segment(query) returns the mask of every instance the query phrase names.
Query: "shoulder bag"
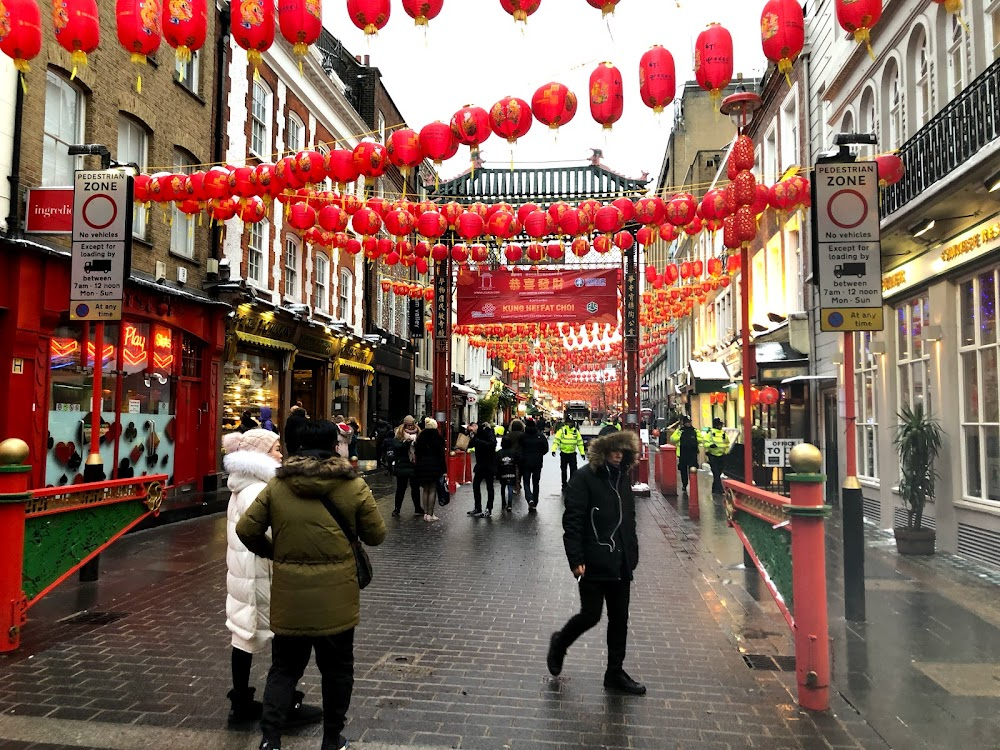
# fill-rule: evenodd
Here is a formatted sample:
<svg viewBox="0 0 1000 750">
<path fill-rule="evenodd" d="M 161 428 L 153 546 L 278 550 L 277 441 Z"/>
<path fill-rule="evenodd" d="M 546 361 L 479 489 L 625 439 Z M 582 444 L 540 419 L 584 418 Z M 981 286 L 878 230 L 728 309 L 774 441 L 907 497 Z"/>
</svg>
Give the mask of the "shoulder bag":
<svg viewBox="0 0 1000 750">
<path fill-rule="evenodd" d="M 369 585 L 373 577 L 373 567 L 369 557 L 362 543 L 351 529 L 337 508 L 329 499 L 324 497 L 321 501 L 326 509 L 338 524 L 350 543 L 355 558 L 357 577 L 359 588 L 363 589 Z"/>
</svg>

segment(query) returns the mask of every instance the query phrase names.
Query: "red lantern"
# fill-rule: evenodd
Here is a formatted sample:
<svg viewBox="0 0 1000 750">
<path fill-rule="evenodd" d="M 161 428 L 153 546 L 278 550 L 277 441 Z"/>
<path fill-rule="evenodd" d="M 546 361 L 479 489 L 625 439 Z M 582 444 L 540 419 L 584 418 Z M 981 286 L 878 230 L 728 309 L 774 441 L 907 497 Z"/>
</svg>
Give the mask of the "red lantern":
<svg viewBox="0 0 1000 750">
<path fill-rule="evenodd" d="M 614 236 L 614 245 L 623 251 L 631 250 L 635 242 L 635 238 L 631 232 L 625 230 L 617 232 Z"/>
<path fill-rule="evenodd" d="M 559 228 L 562 233 L 566 235 L 576 237 L 589 231 L 590 219 L 586 212 L 578 208 L 570 208 L 559 218 Z"/>
<path fill-rule="evenodd" d="M 749 136 L 740 134 L 737 138 L 730 153 L 727 165 L 727 171 L 732 171 L 728 175 L 730 180 L 734 179 L 738 172 L 746 170 L 750 170 L 754 167 L 755 159 L 753 140 Z"/>
<path fill-rule="evenodd" d="M 347 0 L 347 10 L 352 22 L 367 35 L 375 35 L 386 25 L 390 16 L 391 8 L 389 0 Z"/>
<path fill-rule="evenodd" d="M 690 193 L 677 193 L 666 205 L 666 215 L 667 221 L 676 226 L 683 226 L 691 222 L 697 214 L 698 202 Z"/>
<path fill-rule="evenodd" d="M 300 202 L 293 205 L 289 212 L 288 223 L 294 228 L 300 232 L 304 232 L 314 226 L 316 219 L 316 210 L 306 203 Z"/>
<path fill-rule="evenodd" d="M 593 244 L 594 250 L 600 254 L 605 254 L 610 252 L 613 244 L 610 235 L 602 234 L 595 237 Z"/>
<path fill-rule="evenodd" d="M 348 220 L 348 215 L 340 207 L 332 205 L 328 205 L 319 210 L 317 219 L 322 229 L 329 232 L 334 232 L 342 231 L 346 228 Z"/>
<path fill-rule="evenodd" d="M 760 403 L 769 406 L 776 404 L 780 397 L 780 393 L 774 386 L 767 386 L 760 390 L 759 397 Z"/>
<path fill-rule="evenodd" d="M 741 243 L 739 236 L 736 229 L 736 220 L 735 215 L 729 215 L 724 218 L 723 223 L 723 244 L 728 249 L 736 249 L 740 247 Z M 736 258 L 736 270 L 739 270 L 739 260 L 738 256 L 734 256 L 730 256 L 730 263 L 732 263 L 734 257 Z"/>
<path fill-rule="evenodd" d="M 183 63 L 190 61 L 192 53 L 201 49 L 205 42 L 207 30 L 207 0 L 186 0 L 182 2 L 167 0 L 163 7 L 162 26 L 163 35 L 168 44 L 176 50 L 176 58 Z"/>
<path fill-rule="evenodd" d="M 411 129 L 394 130 L 388 137 L 386 149 L 389 161 L 399 169 L 404 178 L 408 177 L 411 170 L 419 165 L 423 159 L 423 153 L 420 146 L 419 135 Z"/>
<path fill-rule="evenodd" d="M 394 236 L 401 237 L 411 234 L 415 227 L 416 221 L 412 214 L 404 209 L 396 208 L 390 210 L 385 217 L 385 225 L 388 232 Z"/>
<path fill-rule="evenodd" d="M 485 262 L 488 258 L 488 248 L 482 244 L 475 244 L 470 246 L 470 257 L 474 262 L 479 263 Z"/>
<path fill-rule="evenodd" d="M 293 47 L 293 52 L 300 60 L 308 54 L 308 46 L 314 44 L 319 37 L 322 29 L 322 3 L 318 0 L 280 0 L 278 7 L 278 17 L 279 29 L 282 35 Z"/>
<path fill-rule="evenodd" d="M 435 164 L 439 165 L 444 161 L 454 156 L 458 150 L 459 143 L 455 134 L 450 126 L 439 121 L 424 126 L 420 131 L 419 138 L 420 146 L 425 156 L 432 159 Z"/>
<path fill-rule="evenodd" d="M 563 258 L 564 254 L 564 249 L 561 243 L 557 242 L 549 242 L 546 247 L 546 256 L 553 260 L 559 260 Z"/>
<path fill-rule="evenodd" d="M 526 23 L 527 17 L 536 12 L 540 5 L 540 0 L 500 0 L 500 4 L 505 11 L 512 15 L 516 22 Z"/>
<path fill-rule="evenodd" d="M 803 49 L 804 43 L 804 16 L 802 6 L 798 0 L 768 0 L 762 11 L 760 23 L 762 47 L 766 57 L 777 65 L 779 72 L 785 75 L 787 82 L 791 85 L 789 74 L 795 60 Z"/>
<path fill-rule="evenodd" d="M 732 183 L 734 198 L 737 206 L 749 206 L 753 204 L 756 194 L 756 180 L 752 172 L 745 170 L 738 173 Z"/>
<path fill-rule="evenodd" d="M 756 217 L 751 206 L 747 205 L 743 205 L 738 208 L 735 214 L 735 226 L 736 234 L 740 242 L 750 242 L 756 238 L 757 230 Z"/>
<path fill-rule="evenodd" d="M 459 218 L 457 228 L 458 235 L 463 239 L 469 241 L 479 238 L 483 233 L 485 226 L 485 222 L 483 218 L 477 214 L 469 212 L 464 212 Z"/>
<path fill-rule="evenodd" d="M 230 198 L 212 199 L 209 203 L 209 212 L 212 219 L 218 222 L 223 222 L 228 220 L 235 216 L 238 206 L 236 202 Z"/>
<path fill-rule="evenodd" d="M 441 12 L 443 5 L 443 0 L 403 0 L 402 4 L 405 12 L 414 20 L 416 26 L 426 26 L 429 20 L 433 19 Z"/>
<path fill-rule="evenodd" d="M 60 45 L 70 53 L 73 67 L 71 75 L 71 80 L 75 77 L 78 67 L 87 64 L 87 55 L 97 49 L 100 39 L 97 0 L 53 0 L 53 16 L 56 38 Z"/>
<path fill-rule="evenodd" d="M 0 13 L 0 51 L 13 59 L 15 68 L 23 74 L 30 71 L 29 61 L 39 54 L 41 47 L 41 14 L 36 0 L 4 0 L 4 8 Z"/>
<path fill-rule="evenodd" d="M 675 225 L 671 223 L 664 223 L 659 226 L 658 234 L 661 240 L 668 243 L 672 242 L 677 239 L 678 235 L 677 230 Z"/>
<path fill-rule="evenodd" d="M 508 244 L 504 250 L 504 254 L 509 264 L 516 264 L 523 258 L 523 250 L 521 246 L 517 244 Z"/>
<path fill-rule="evenodd" d="M 614 123 L 621 118 L 623 111 L 623 87 L 621 73 L 611 62 L 604 62 L 591 74 L 589 87 L 590 103 L 591 112 L 594 120 L 603 126 L 604 130 L 611 130 Z"/>
<path fill-rule="evenodd" d="M 904 175 L 904 164 L 900 157 L 895 153 L 881 155 L 875 158 L 877 164 L 879 185 L 881 188 L 898 183 Z"/>
<path fill-rule="evenodd" d="M 433 239 L 441 237 L 448 228 L 447 220 L 438 211 L 426 211 L 419 216 L 416 225 L 417 230 L 420 235 Z"/>
<path fill-rule="evenodd" d="M 468 252 L 465 246 L 461 244 L 453 246 L 451 254 L 454 261 L 461 264 L 466 262 L 468 258 Z"/>
<path fill-rule="evenodd" d="M 237 4 L 239 8 L 238 14 L 234 5 L 231 10 L 231 29 L 232 35 L 238 46 L 247 51 L 248 60 L 256 69 L 262 63 L 261 53 L 267 50 L 273 44 L 275 33 L 275 10 L 273 0 L 245 0 Z"/>
<path fill-rule="evenodd" d="M 555 82 L 550 82 L 537 89 L 532 98 L 532 112 L 535 118 L 547 125 L 550 129 L 557 130 L 561 126 L 571 121 L 576 114 L 578 103 L 577 96 L 563 84 Z"/>
<path fill-rule="evenodd" d="M 516 233 L 515 229 L 517 225 L 516 218 L 513 214 L 505 210 L 497 210 L 487 219 L 486 232 L 499 240 L 508 239 Z"/>
<path fill-rule="evenodd" d="M 353 215 L 351 222 L 352 228 L 359 234 L 366 236 L 372 236 L 377 234 L 382 227 L 383 222 L 377 212 L 370 208 L 365 207 L 361 209 Z"/>
<path fill-rule="evenodd" d="M 835 0 L 835 6 L 837 21 L 842 28 L 849 33 L 853 34 L 857 43 L 866 43 L 871 54 L 870 37 L 870 30 L 880 20 L 882 13 L 882 0 Z"/>
<path fill-rule="evenodd" d="M 700 87 L 711 94 L 712 100 L 718 100 L 721 96 L 721 92 L 731 81 L 733 73 L 733 44 L 731 34 L 718 23 L 712 23 L 698 35 L 695 47 L 694 67 L 697 81 Z"/>
<path fill-rule="evenodd" d="M 657 225 L 661 223 L 665 217 L 665 205 L 663 201 L 659 196 L 638 199 L 635 205 L 635 216 L 636 220 L 645 225 Z"/>
<path fill-rule="evenodd" d="M 571 250 L 576 257 L 585 257 L 590 252 L 591 246 L 587 239 L 582 237 L 578 237 L 571 243 Z"/>
<path fill-rule="evenodd" d="M 132 64 L 146 64 L 146 57 L 156 52 L 160 45 L 162 37 L 161 28 L 161 9 L 159 0 L 116 0 L 117 36 L 123 48 L 131 54 Z M 141 77 L 137 76 L 136 90 L 141 93 Z"/>
<path fill-rule="evenodd" d="M 606 233 L 612 233 L 621 229 L 624 224 L 625 220 L 624 216 L 620 209 L 613 205 L 609 205 L 601 208 L 597 213 L 594 224 L 598 231 Z"/>
<path fill-rule="evenodd" d="M 237 212 L 241 219 L 245 223 L 257 223 L 264 219 L 266 215 L 266 208 L 260 198 L 255 196 L 241 203 Z"/>
<path fill-rule="evenodd" d="M 495 103 L 490 111 L 490 126 L 492 131 L 512 144 L 527 133 L 531 126 L 533 119 L 529 106 L 523 99 L 507 96 Z"/>
<path fill-rule="evenodd" d="M 672 54 L 662 46 L 656 45 L 642 55 L 640 62 L 640 69 L 639 74 L 641 98 L 646 105 L 659 113 L 673 101 L 676 91 L 676 83 L 675 64 Z"/>
<path fill-rule="evenodd" d="M 355 182 L 361 174 L 354 162 L 354 152 L 347 149 L 335 149 L 326 155 L 325 162 L 327 174 L 338 186 L 342 193 L 346 188 L 346 184 Z"/>
<path fill-rule="evenodd" d="M 369 179 L 377 178 L 384 173 L 389 164 L 386 146 L 374 141 L 362 141 L 353 150 L 353 163 L 359 174 Z"/>
<path fill-rule="evenodd" d="M 621 0 L 586 0 L 591 7 L 602 9 L 602 17 L 614 13 L 615 7 Z"/>
<path fill-rule="evenodd" d="M 451 123 L 451 129 L 458 142 L 475 150 L 492 134 L 489 115 L 483 108 L 470 105 L 466 105 L 452 116 Z"/>
<path fill-rule="evenodd" d="M 308 150 L 299 152 L 295 155 L 295 161 L 299 177 L 307 184 L 314 184 L 323 182 L 327 175 L 327 161 L 325 156 L 321 153 L 317 151 Z"/>
</svg>

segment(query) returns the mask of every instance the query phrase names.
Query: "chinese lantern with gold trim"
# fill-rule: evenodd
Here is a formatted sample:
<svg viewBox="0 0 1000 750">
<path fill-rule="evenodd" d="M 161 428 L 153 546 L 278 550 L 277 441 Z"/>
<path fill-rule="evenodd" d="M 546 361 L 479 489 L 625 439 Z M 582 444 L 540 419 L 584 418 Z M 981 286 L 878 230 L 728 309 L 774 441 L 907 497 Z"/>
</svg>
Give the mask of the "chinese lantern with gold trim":
<svg viewBox="0 0 1000 750">
<path fill-rule="evenodd" d="M 136 65 L 145 65 L 147 56 L 154 54 L 159 47 L 162 39 L 161 24 L 161 11 L 160 0 L 116 0 L 116 28 L 118 40 L 122 46 L 131 56 L 131 62 Z M 141 93 L 141 76 L 137 74 L 136 88 L 137 93 Z"/>
<path fill-rule="evenodd" d="M 275 35 L 275 9 L 273 0 L 242 0 L 231 8 L 231 33 L 238 46 L 247 51 L 247 57 L 254 70 L 255 77 L 259 75 L 257 71 L 262 61 L 261 54 L 272 46 Z"/>
<path fill-rule="evenodd" d="M 531 110 L 526 101 L 516 97 L 506 96 L 495 103 L 489 113 L 489 123 L 492 131 L 512 144 L 529 131 L 533 121 Z"/>
<path fill-rule="evenodd" d="M 358 28 L 368 36 L 376 35 L 388 22 L 391 11 L 390 0 L 347 0 L 347 10 L 352 22 Z"/>
<path fill-rule="evenodd" d="M 684 226 L 690 223 L 696 215 L 698 203 L 694 197 L 688 193 L 676 193 L 666 205 L 666 220 L 675 226 Z"/>
<path fill-rule="evenodd" d="M 768 0 L 762 11 L 760 22 L 762 48 L 767 59 L 776 64 L 779 72 L 784 75 L 789 86 L 791 85 L 790 74 L 795 60 L 802 51 L 804 44 L 804 16 L 802 6 L 798 0 Z"/>
<path fill-rule="evenodd" d="M 655 45 L 641 56 L 639 69 L 640 93 L 643 102 L 656 113 L 660 113 L 673 101 L 676 91 L 676 81 L 675 64 L 672 54 L 662 46 Z"/>
<path fill-rule="evenodd" d="M 419 135 L 413 129 L 398 129 L 389 134 L 386 145 L 387 157 L 392 165 L 397 167 L 404 178 L 404 192 L 405 190 L 405 180 L 409 175 L 412 169 L 420 165 L 423 159 L 423 153 L 421 149 Z"/>
<path fill-rule="evenodd" d="M 74 80 L 79 66 L 87 65 L 87 55 L 95 51 L 100 43 L 100 31 L 98 15 L 98 8 L 96 0 L 53 0 L 52 9 L 56 38 L 59 44 L 71 54 L 72 70 L 70 78 Z"/>
<path fill-rule="evenodd" d="M 554 131 L 561 126 L 571 121 L 577 112 L 578 102 L 576 95 L 563 84 L 556 82 L 550 82 L 538 88 L 532 98 L 532 103 L 531 107 L 534 117 Z"/>
<path fill-rule="evenodd" d="M 279 29 L 282 35 L 293 47 L 293 52 L 299 59 L 299 67 L 302 71 L 302 61 L 308 53 L 308 47 L 318 41 L 322 28 L 322 5 L 321 0 L 279 0 L 278 9 L 278 19 Z"/>
<path fill-rule="evenodd" d="M 731 81 L 733 73 L 733 44 L 730 32 L 718 23 L 712 23 L 699 34 L 696 40 L 694 58 L 695 75 L 699 86 L 710 94 L 714 103 L 721 98 L 721 91 L 727 87 Z"/>
<path fill-rule="evenodd" d="M 527 23 L 527 18 L 538 10 L 541 0 L 500 0 L 501 7 L 513 17 L 516 22 Z"/>
<path fill-rule="evenodd" d="M 417 232 L 422 236 L 432 239 L 436 239 L 442 236 L 448 228 L 447 222 L 440 212 L 436 211 L 426 211 L 419 216 L 416 223 Z"/>
<path fill-rule="evenodd" d="M 177 60 L 183 63 L 190 62 L 192 53 L 200 50 L 206 40 L 207 28 L 207 0 L 186 0 L 182 2 L 168 0 L 163 6 L 162 23 L 163 36 L 168 45 L 174 48 Z"/>
<path fill-rule="evenodd" d="M 457 153 L 459 145 L 458 140 L 450 125 L 437 121 L 421 128 L 419 135 L 419 141 L 423 154 L 439 166 L 446 160 L 451 158 Z"/>
<path fill-rule="evenodd" d="M 4 0 L 0 14 L 0 50 L 13 60 L 15 68 L 22 74 L 30 71 L 29 61 L 39 54 L 42 42 L 40 10 L 36 0 Z"/>
<path fill-rule="evenodd" d="M 623 87 L 621 73 L 611 62 L 603 62 L 591 73 L 589 87 L 590 108 L 593 119 L 603 126 L 604 130 L 611 130 L 614 123 L 620 119 L 623 113 Z"/>
<path fill-rule="evenodd" d="M 353 163 L 360 175 L 366 177 L 366 183 L 382 175 L 388 167 L 389 163 L 386 146 L 374 141 L 362 141 L 353 150 Z"/>
<path fill-rule="evenodd" d="M 404 10 L 414 21 L 416 26 L 427 26 L 429 21 L 435 18 L 441 12 L 443 5 L 443 0 L 402 0 L 402 5 Z"/>
<path fill-rule="evenodd" d="M 304 232 L 315 225 L 316 217 L 316 210 L 304 202 L 294 203 L 289 211 L 288 222 L 292 227 L 300 232 Z"/>
<path fill-rule="evenodd" d="M 591 7 L 597 8 L 602 10 L 602 16 L 613 15 L 615 10 L 616 5 L 621 1 L 619 0 L 586 0 Z"/>
<path fill-rule="evenodd" d="M 890 153 L 877 156 L 875 159 L 877 165 L 879 186 L 883 188 L 898 183 L 904 175 L 904 165 L 902 159 L 895 153 Z"/>
<path fill-rule="evenodd" d="M 467 105 L 455 113 L 451 120 L 451 129 L 456 139 L 460 144 L 468 146 L 475 151 L 481 144 L 487 140 L 492 133 L 489 114 L 483 108 L 471 105 Z"/>
<path fill-rule="evenodd" d="M 882 14 L 882 0 L 835 0 L 835 8 L 837 21 L 844 30 L 853 35 L 857 43 L 866 45 L 870 55 L 875 59 L 870 42 L 870 31 L 880 19 Z"/>
</svg>

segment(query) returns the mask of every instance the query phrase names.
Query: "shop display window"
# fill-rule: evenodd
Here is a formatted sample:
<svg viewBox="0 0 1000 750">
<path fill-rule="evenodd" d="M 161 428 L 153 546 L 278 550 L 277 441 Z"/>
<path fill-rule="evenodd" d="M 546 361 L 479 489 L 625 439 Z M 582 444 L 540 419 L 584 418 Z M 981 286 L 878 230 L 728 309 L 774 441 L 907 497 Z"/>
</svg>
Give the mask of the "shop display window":
<svg viewBox="0 0 1000 750">
<path fill-rule="evenodd" d="M 261 407 L 267 406 L 272 409 L 272 417 L 277 424 L 280 406 L 279 386 L 281 367 L 278 359 L 246 352 L 238 352 L 234 360 L 225 364 L 224 373 L 223 414 L 223 429 L 228 432 L 239 428 L 241 416 L 245 411 L 249 411 L 254 420 L 259 423 Z"/>
<path fill-rule="evenodd" d="M 340 414 L 347 418 L 352 416 L 361 421 L 361 398 L 362 376 L 342 371 L 339 378 L 331 382 L 332 399 L 331 410 L 332 415 Z"/>
</svg>

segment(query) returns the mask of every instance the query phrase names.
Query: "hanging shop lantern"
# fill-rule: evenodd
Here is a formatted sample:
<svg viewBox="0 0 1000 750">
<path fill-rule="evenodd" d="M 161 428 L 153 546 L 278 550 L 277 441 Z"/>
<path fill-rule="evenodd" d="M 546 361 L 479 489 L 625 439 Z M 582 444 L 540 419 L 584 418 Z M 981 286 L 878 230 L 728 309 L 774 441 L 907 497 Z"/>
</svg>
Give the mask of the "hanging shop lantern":
<svg viewBox="0 0 1000 750">
<path fill-rule="evenodd" d="M 616 7 L 620 0 L 586 0 L 591 7 L 602 9 L 602 16 L 613 15 Z"/>
<path fill-rule="evenodd" d="M 665 205 L 662 199 L 658 196 L 641 198 L 635 203 L 635 219 L 645 226 L 659 225 L 665 219 Z"/>
<path fill-rule="evenodd" d="M 656 45 L 641 56 L 639 69 L 640 91 L 642 101 L 656 113 L 660 113 L 673 101 L 676 91 L 676 83 L 675 64 L 672 54 L 662 46 Z"/>
<path fill-rule="evenodd" d="M 316 212 L 314 208 L 303 202 L 299 202 L 291 206 L 288 217 L 288 222 L 292 227 L 300 232 L 304 232 L 314 226 L 316 219 Z"/>
<path fill-rule="evenodd" d="M 483 263 L 488 259 L 489 253 L 488 248 L 484 245 L 480 243 L 477 243 L 470 246 L 469 251 L 470 259 L 477 263 Z"/>
<path fill-rule="evenodd" d="M 531 107 L 534 117 L 551 129 L 556 130 L 572 120 L 576 113 L 578 105 L 577 96 L 563 84 L 555 82 L 550 82 L 537 89 L 532 98 L 532 103 Z"/>
<path fill-rule="evenodd" d="M 323 207 L 318 211 L 317 220 L 321 228 L 326 231 L 335 233 L 346 229 L 349 217 L 339 206 L 332 205 L 328 205 Z"/>
<path fill-rule="evenodd" d="M 751 206 L 755 215 L 759 217 L 767 208 L 769 204 L 769 191 L 766 185 L 758 183 L 755 186 L 755 196 Z"/>
<path fill-rule="evenodd" d="M 563 258 L 565 253 L 564 249 L 561 243 L 557 242 L 549 242 L 546 246 L 546 256 L 550 259 L 555 260 L 559 260 Z"/>
<path fill-rule="evenodd" d="M 419 141 L 422 152 L 428 158 L 432 159 L 435 165 L 439 166 L 446 160 L 451 158 L 457 153 L 459 145 L 458 140 L 450 125 L 437 121 L 421 128 L 419 135 Z"/>
<path fill-rule="evenodd" d="M 131 56 L 131 62 L 136 65 L 146 65 L 147 56 L 154 54 L 159 47 L 162 39 L 161 24 L 161 11 L 160 0 L 116 0 L 116 23 L 117 37 L 121 45 Z M 141 94 L 141 76 L 137 76 L 136 90 Z"/>
<path fill-rule="evenodd" d="M 875 159 L 877 165 L 878 173 L 879 186 L 883 188 L 898 183 L 904 175 L 905 168 L 902 159 L 895 153 L 890 153 L 877 156 Z"/>
<path fill-rule="evenodd" d="M 504 254 L 509 264 L 516 264 L 523 258 L 523 248 L 518 244 L 508 244 L 504 250 Z"/>
<path fill-rule="evenodd" d="M 619 231 L 625 223 L 625 217 L 619 208 L 613 205 L 609 205 L 601 208 L 596 214 L 594 225 L 597 230 L 604 233 L 613 233 Z"/>
<path fill-rule="evenodd" d="M 600 254 L 606 254 L 611 251 L 613 245 L 612 238 L 606 234 L 601 234 L 594 238 L 593 245 L 594 250 Z"/>
<path fill-rule="evenodd" d="M 455 113 L 451 120 L 451 128 L 454 136 L 460 144 L 468 146 L 474 151 L 492 135 L 489 115 L 484 108 L 471 105 L 467 105 Z"/>
<path fill-rule="evenodd" d="M 23 74 L 30 71 L 29 61 L 36 57 L 41 49 L 41 14 L 36 0 L 4 0 L 3 7 L 0 11 L 0 50 L 14 61 L 15 68 Z"/>
<path fill-rule="evenodd" d="M 523 99 L 507 96 L 496 102 L 490 110 L 489 120 L 491 131 L 513 144 L 530 130 L 533 119 L 530 107 Z"/>
<path fill-rule="evenodd" d="M 590 76 L 589 91 L 591 112 L 594 120 L 603 126 L 604 130 L 611 130 L 614 123 L 621 118 L 623 111 L 623 87 L 621 73 L 611 62 L 604 62 L 599 65 Z"/>
<path fill-rule="evenodd" d="M 383 175 L 389 164 L 386 146 L 374 141 L 362 141 L 353 150 L 353 163 L 360 175 L 366 177 L 366 182 Z"/>
<path fill-rule="evenodd" d="M 443 5 L 443 0 L 402 0 L 403 9 L 414 21 L 416 26 L 427 26 L 429 21 L 435 18 L 441 12 Z"/>
<path fill-rule="evenodd" d="M 591 246 L 588 240 L 583 237 L 576 237 L 571 244 L 571 250 L 574 256 L 581 258 L 586 256 L 590 252 Z"/>
<path fill-rule="evenodd" d="M 376 35 L 387 23 L 390 16 L 391 8 L 389 0 L 347 0 L 347 10 L 352 22 L 368 36 Z"/>
<path fill-rule="evenodd" d="M 628 251 L 635 245 L 635 237 L 631 232 L 624 230 L 617 232 L 614 236 L 614 245 L 623 251 Z"/>
<path fill-rule="evenodd" d="M 363 236 L 374 236 L 379 232 L 383 224 L 382 218 L 371 208 L 365 207 L 356 212 L 351 219 L 351 225 L 355 232 Z"/>
<path fill-rule="evenodd" d="M 307 184 L 316 184 L 321 183 L 326 179 L 327 173 L 327 161 L 325 155 L 317 151 L 309 150 L 305 150 L 297 153 L 294 157 L 298 175 Z"/>
<path fill-rule="evenodd" d="M 273 0 L 244 0 L 231 8 L 231 33 L 238 46 L 247 51 L 247 58 L 256 71 L 262 61 L 261 54 L 272 46 L 275 35 L 275 9 Z"/>
<path fill-rule="evenodd" d="M 880 19 L 882 14 L 882 0 L 835 0 L 836 17 L 839 24 L 844 30 L 853 35 L 857 43 L 866 45 L 870 54 L 874 57 L 870 42 L 870 32 Z"/>
<path fill-rule="evenodd" d="M 727 87 L 732 80 L 733 70 L 733 44 L 730 32 L 718 23 L 712 23 L 698 35 L 695 46 L 694 67 L 698 85 L 710 94 L 713 101 L 721 100 L 721 91 Z"/>
<path fill-rule="evenodd" d="M 459 236 L 466 241 L 470 241 L 479 238 L 483 233 L 485 226 L 485 222 L 483 218 L 477 214 L 465 211 L 459 219 L 456 231 Z"/>
<path fill-rule="evenodd" d="M 53 0 L 53 18 L 56 37 L 59 44 L 70 53 L 72 64 L 71 80 L 75 78 L 79 66 L 87 65 L 87 55 L 94 52 L 99 45 L 100 33 L 97 0 Z"/>
<path fill-rule="evenodd" d="M 735 215 L 729 215 L 724 218 L 723 223 L 723 243 L 726 248 L 732 250 L 741 247 L 741 242 L 736 227 L 736 220 Z M 739 271 L 739 260 L 737 256 L 730 256 L 730 265 L 735 257 L 736 257 L 736 270 Z M 730 267 L 730 272 L 733 272 Z"/>
<path fill-rule="evenodd" d="M 738 239 L 742 243 L 751 242 L 756 238 L 757 230 L 756 217 L 751 206 L 747 205 L 742 205 L 737 210 L 735 214 L 735 228 Z"/>
<path fill-rule="evenodd" d="M 674 224 L 668 222 L 660 225 L 658 230 L 658 234 L 661 240 L 665 242 L 670 243 L 677 239 L 678 235 L 676 227 Z"/>
<path fill-rule="evenodd" d="M 354 162 L 354 154 L 352 150 L 344 149 L 335 149 L 326 155 L 325 162 L 327 174 L 338 185 L 338 189 L 343 193 L 346 189 L 347 184 L 355 182 L 360 177 L 360 172 Z"/>
<path fill-rule="evenodd" d="M 322 3 L 318 0 L 280 0 L 278 7 L 278 19 L 279 29 L 282 35 L 293 47 L 293 52 L 299 59 L 300 71 L 302 65 L 302 61 L 308 53 L 308 47 L 317 41 L 322 30 Z"/>
<path fill-rule="evenodd" d="M 513 213 L 505 210 L 498 210 L 491 214 L 486 223 L 486 232 L 500 241 L 508 239 L 517 233 L 517 225 L 516 218 Z"/>
<path fill-rule="evenodd" d="M 419 216 L 417 220 L 416 227 L 418 233 L 423 236 L 432 239 L 436 239 L 440 237 L 447 231 L 448 227 L 447 221 L 439 211 L 426 211 Z"/>
<path fill-rule="evenodd" d="M 769 406 L 776 404 L 779 400 L 780 396 L 778 389 L 772 386 L 767 386 L 760 390 L 759 397 L 760 403 Z"/>
<path fill-rule="evenodd" d="M 501 7 L 513 17 L 516 22 L 527 23 L 527 18 L 538 10 L 541 0 L 500 0 Z"/>
<path fill-rule="evenodd" d="M 691 222 L 697 214 L 698 202 L 690 193 L 677 193 L 666 205 L 666 220 L 675 226 L 683 226 Z"/>
<path fill-rule="evenodd" d="M 790 73 L 794 62 L 803 49 L 804 43 L 804 16 L 802 6 L 798 0 L 768 0 L 762 11 L 760 23 L 762 47 L 766 58 L 776 64 L 779 72 L 785 76 L 787 83 L 791 86 Z"/>
<path fill-rule="evenodd" d="M 623 196 L 613 201 L 611 204 L 620 210 L 626 223 L 632 221 L 635 216 L 635 205 L 631 199 Z"/>
<path fill-rule="evenodd" d="M 172 2 L 168 1 L 163 5 L 162 26 L 163 36 L 169 46 L 173 47 L 178 61 L 185 63 L 191 61 L 191 54 L 201 49 L 205 42 L 207 31 L 207 0 L 184 0 L 184 2 Z"/>
<path fill-rule="evenodd" d="M 587 233 L 590 227 L 590 220 L 587 214 L 582 209 L 576 208 L 571 208 L 564 213 L 560 218 L 558 224 L 560 231 L 567 236 L 575 237 Z"/>
<path fill-rule="evenodd" d="M 397 167 L 405 180 L 413 169 L 419 166 L 423 159 L 423 153 L 420 146 L 419 136 L 413 129 L 398 129 L 388 135 L 386 147 L 386 154 L 390 163 Z"/>
<path fill-rule="evenodd" d="M 754 145 L 752 140 L 748 135 L 741 134 L 736 139 L 730 152 L 727 164 L 727 168 L 728 176 L 730 180 L 734 179 L 736 174 L 742 171 L 753 169 L 755 161 Z"/>
<path fill-rule="evenodd" d="M 398 237 L 404 237 L 412 233 L 415 229 L 416 221 L 412 214 L 407 210 L 399 208 L 394 208 L 387 212 L 384 221 L 387 231 L 392 235 Z"/>
<path fill-rule="evenodd" d="M 536 210 L 529 213 L 523 220 L 523 227 L 526 234 L 534 239 L 540 239 L 555 232 L 555 222 L 546 211 Z"/>
<path fill-rule="evenodd" d="M 263 202 L 260 198 L 255 196 L 245 201 L 241 202 L 237 211 L 240 218 L 244 223 L 258 223 L 266 217 L 266 208 Z"/>
<path fill-rule="evenodd" d="M 797 190 L 791 188 L 792 183 L 788 180 L 782 180 L 768 188 L 768 202 L 771 207 L 777 211 L 781 212 L 791 210 L 793 203 L 793 199 L 797 194 Z"/>
<path fill-rule="evenodd" d="M 756 179 L 751 171 L 747 170 L 743 170 L 737 174 L 732 183 L 734 196 L 737 206 L 748 206 L 752 205 L 756 196 Z"/>
</svg>

